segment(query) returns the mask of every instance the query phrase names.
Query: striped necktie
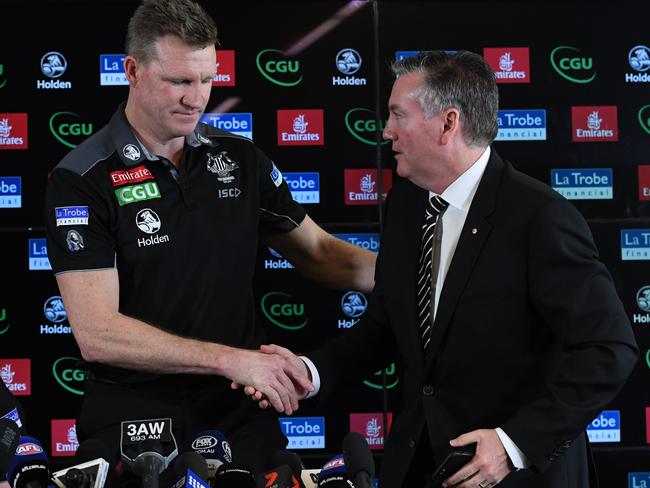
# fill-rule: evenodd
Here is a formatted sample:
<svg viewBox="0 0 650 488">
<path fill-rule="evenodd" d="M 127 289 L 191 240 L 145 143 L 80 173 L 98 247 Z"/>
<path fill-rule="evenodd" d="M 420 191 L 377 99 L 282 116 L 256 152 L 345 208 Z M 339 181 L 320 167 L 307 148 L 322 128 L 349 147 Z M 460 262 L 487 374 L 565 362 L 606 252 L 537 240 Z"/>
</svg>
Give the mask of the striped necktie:
<svg viewBox="0 0 650 488">
<path fill-rule="evenodd" d="M 425 353 L 431 339 L 431 327 L 433 323 L 432 315 L 432 268 L 435 260 L 437 270 L 439 262 L 439 243 L 434 247 L 434 235 L 437 223 L 441 214 L 448 207 L 448 203 L 439 196 L 432 196 L 426 209 L 425 221 L 422 227 L 422 238 L 418 268 L 416 289 L 417 293 L 417 307 L 419 331 Z M 436 236 L 439 242 L 441 237 Z M 438 279 L 435 275 L 433 279 Z"/>
</svg>

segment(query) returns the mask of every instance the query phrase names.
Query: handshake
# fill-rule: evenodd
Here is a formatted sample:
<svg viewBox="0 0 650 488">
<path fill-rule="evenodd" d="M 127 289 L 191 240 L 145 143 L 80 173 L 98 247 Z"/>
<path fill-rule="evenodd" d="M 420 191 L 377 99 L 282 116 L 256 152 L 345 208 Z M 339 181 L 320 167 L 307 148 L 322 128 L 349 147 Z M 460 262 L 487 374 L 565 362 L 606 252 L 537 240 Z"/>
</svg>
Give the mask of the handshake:
<svg viewBox="0 0 650 488">
<path fill-rule="evenodd" d="M 287 349 L 276 345 L 261 345 L 260 350 L 231 349 L 232 358 L 229 358 L 227 370 L 224 375 L 231 380 L 231 387 L 235 390 L 243 388 L 244 392 L 262 408 L 274 407 L 278 412 L 289 415 L 298 410 L 298 402 L 309 394 L 315 391 L 310 370 L 305 361 Z"/>
</svg>

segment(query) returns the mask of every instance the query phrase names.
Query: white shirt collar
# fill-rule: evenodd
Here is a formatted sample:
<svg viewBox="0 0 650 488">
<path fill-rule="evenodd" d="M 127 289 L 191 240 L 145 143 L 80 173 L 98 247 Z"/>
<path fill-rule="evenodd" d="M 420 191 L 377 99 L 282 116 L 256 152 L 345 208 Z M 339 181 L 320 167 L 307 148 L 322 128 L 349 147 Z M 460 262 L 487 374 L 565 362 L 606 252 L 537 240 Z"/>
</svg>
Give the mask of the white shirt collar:
<svg viewBox="0 0 650 488">
<path fill-rule="evenodd" d="M 489 145 L 479 158 L 461 175 L 450 185 L 446 188 L 440 196 L 452 206 L 468 213 L 468 211 L 488 162 L 491 151 Z"/>
</svg>

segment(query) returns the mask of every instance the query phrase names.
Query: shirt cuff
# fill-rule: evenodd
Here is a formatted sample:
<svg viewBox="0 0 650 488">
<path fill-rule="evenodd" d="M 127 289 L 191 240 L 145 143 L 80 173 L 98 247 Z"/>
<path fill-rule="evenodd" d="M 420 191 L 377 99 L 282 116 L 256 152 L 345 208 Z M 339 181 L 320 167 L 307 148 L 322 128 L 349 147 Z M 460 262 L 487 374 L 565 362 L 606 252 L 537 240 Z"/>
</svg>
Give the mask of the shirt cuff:
<svg viewBox="0 0 650 488">
<path fill-rule="evenodd" d="M 311 380 L 314 387 L 314 391 L 308 393 L 303 399 L 308 399 L 313 397 L 317 395 L 320 389 L 320 377 L 317 369 L 312 361 L 308 358 L 304 356 L 299 356 L 307 366 L 311 374 Z"/>
<path fill-rule="evenodd" d="M 497 427 L 495 430 L 501 441 L 513 465 L 517 469 L 521 469 L 528 468 L 531 464 L 526 456 L 517 446 L 512 440 L 501 428 Z"/>
</svg>

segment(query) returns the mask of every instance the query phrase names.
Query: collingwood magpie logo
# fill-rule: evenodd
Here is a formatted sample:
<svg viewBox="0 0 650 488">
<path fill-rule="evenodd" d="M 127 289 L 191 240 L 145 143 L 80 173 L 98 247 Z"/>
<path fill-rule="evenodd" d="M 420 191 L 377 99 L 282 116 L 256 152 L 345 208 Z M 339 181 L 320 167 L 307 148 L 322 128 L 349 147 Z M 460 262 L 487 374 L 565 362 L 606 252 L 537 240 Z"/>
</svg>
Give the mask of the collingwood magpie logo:
<svg viewBox="0 0 650 488">
<path fill-rule="evenodd" d="M 75 230 L 71 230 L 67 232 L 66 241 L 68 248 L 70 252 L 77 252 L 82 251 L 85 247 L 83 236 L 79 232 Z"/>
<path fill-rule="evenodd" d="M 212 173 L 217 174 L 218 180 L 224 183 L 230 183 L 236 178 L 230 174 L 231 172 L 239 168 L 236 162 L 231 159 L 226 153 L 226 151 L 221 151 L 218 155 L 208 154 L 207 169 Z"/>
<path fill-rule="evenodd" d="M 139 148 L 136 146 L 132 144 L 127 144 L 123 149 L 123 153 L 125 157 L 134 161 L 140 159 L 141 154 Z"/>
</svg>

